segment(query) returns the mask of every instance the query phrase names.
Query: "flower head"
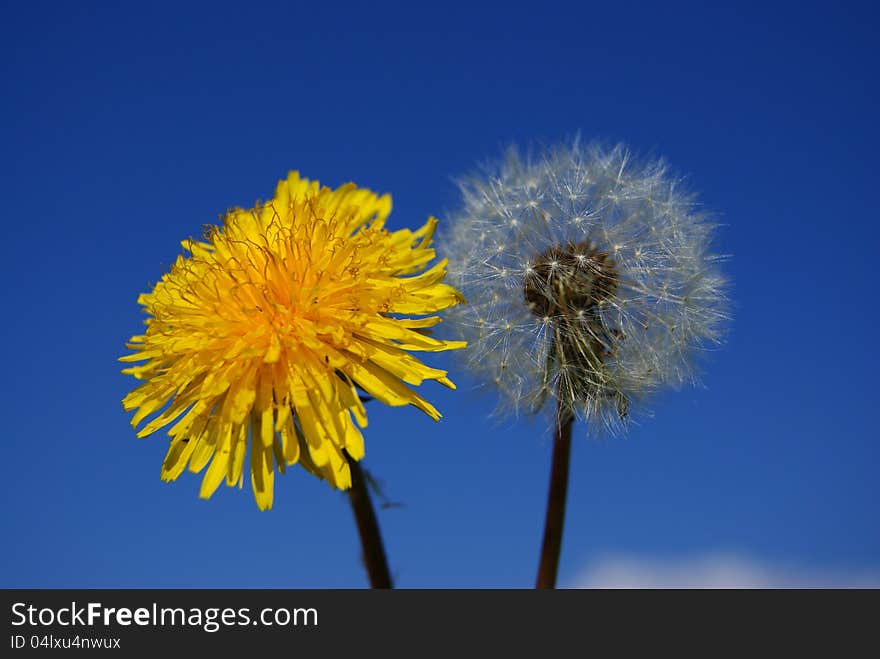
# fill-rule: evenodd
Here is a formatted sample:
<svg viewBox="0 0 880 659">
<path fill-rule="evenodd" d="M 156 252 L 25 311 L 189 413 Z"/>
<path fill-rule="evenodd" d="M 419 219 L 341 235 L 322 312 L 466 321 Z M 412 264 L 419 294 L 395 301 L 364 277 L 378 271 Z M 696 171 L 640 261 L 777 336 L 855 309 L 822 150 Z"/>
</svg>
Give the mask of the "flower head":
<svg viewBox="0 0 880 659">
<path fill-rule="evenodd" d="M 427 267 L 436 255 L 430 244 L 436 221 L 432 218 L 418 231 L 384 229 L 392 201 L 349 183 L 333 191 L 292 173 L 278 184 L 274 199 L 249 210 L 234 209 L 224 217 L 222 226 L 209 228 L 204 241 L 184 240 L 185 251 L 152 290 L 137 299 L 149 316 L 145 334 L 133 337 L 127 346 L 135 352 L 121 361 L 146 363 L 123 370 L 145 382 L 123 399 L 125 410 L 137 410 L 131 422 L 134 428 L 152 414 L 160 412 L 137 433 L 140 438 L 172 423 L 170 446 L 162 468 L 162 480 L 175 480 L 187 465 L 193 473 L 207 467 L 199 495 L 209 498 L 223 480 L 229 485 L 242 484 L 246 451 L 250 444 L 250 476 L 258 507 L 272 507 L 274 472 L 297 462 L 341 490 L 350 486 L 350 471 L 344 452 L 357 461 L 365 454 L 360 430 L 368 422 L 358 389 L 391 406 L 413 405 L 436 420 L 440 412 L 409 387 L 431 379 L 454 389 L 445 372 L 425 365 L 409 353 L 415 351 L 435 352 L 463 347 L 464 343 L 434 339 L 427 330 L 441 320 L 432 314 L 463 301 L 458 291 L 444 283 L 446 261 Z"/>
<path fill-rule="evenodd" d="M 646 395 L 663 385 L 676 386 L 695 377 L 693 358 L 699 349 L 719 341 L 725 313 L 725 283 L 709 245 L 713 227 L 662 161 L 635 163 L 626 148 L 575 144 L 550 150 L 537 159 L 524 158 L 512 149 L 501 163 L 461 182 L 463 205 L 450 219 L 450 253 L 456 254 L 449 277 L 470 301 L 449 318 L 470 348 L 461 355 L 484 384 L 498 388 L 505 403 L 534 412 L 541 409 L 553 398 L 561 409 L 589 420 L 592 431 L 620 429 Z"/>
</svg>

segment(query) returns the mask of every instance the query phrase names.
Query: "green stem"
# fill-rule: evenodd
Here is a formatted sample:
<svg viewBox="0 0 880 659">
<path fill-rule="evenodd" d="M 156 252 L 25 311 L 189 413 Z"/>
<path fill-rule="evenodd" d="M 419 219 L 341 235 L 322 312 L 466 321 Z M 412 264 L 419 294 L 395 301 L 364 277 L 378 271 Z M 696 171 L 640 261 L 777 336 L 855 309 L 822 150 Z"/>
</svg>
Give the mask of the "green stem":
<svg viewBox="0 0 880 659">
<path fill-rule="evenodd" d="M 363 560 L 370 580 L 371 588 L 378 589 L 389 589 L 393 587 L 390 573 L 377 518 L 371 500 L 363 471 L 357 461 L 352 459 L 346 454 L 351 473 L 351 486 L 348 492 L 349 498 L 356 522 L 361 542 L 363 553 Z"/>
<path fill-rule="evenodd" d="M 562 403 L 562 398 L 558 397 L 555 425 L 554 445 L 542 548 L 536 583 L 536 589 L 555 589 L 562 540 L 568 483 L 572 429 L 574 418 Z"/>
</svg>

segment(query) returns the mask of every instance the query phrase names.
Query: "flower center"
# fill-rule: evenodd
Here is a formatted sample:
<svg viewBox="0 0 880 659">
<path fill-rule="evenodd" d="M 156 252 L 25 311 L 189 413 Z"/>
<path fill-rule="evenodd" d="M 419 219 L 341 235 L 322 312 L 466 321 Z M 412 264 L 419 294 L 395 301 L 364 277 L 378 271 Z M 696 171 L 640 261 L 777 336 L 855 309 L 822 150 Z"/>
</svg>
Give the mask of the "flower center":
<svg viewBox="0 0 880 659">
<path fill-rule="evenodd" d="M 549 248 L 533 260 L 524 280 L 524 298 L 533 314 L 541 318 L 561 317 L 572 320 L 576 318 L 594 318 L 597 307 L 613 296 L 618 284 L 618 277 L 614 262 L 607 254 L 587 241 L 577 243 L 570 242 Z"/>
<path fill-rule="evenodd" d="M 621 420 L 627 416 L 629 401 L 614 384 L 606 367 L 607 358 L 615 354 L 617 345 L 625 338 L 620 330 L 608 327 L 599 311 L 615 294 L 620 281 L 615 262 L 605 253 L 588 241 L 551 247 L 534 259 L 524 279 L 524 299 L 534 315 L 551 324 L 552 332 L 552 350 L 549 357 L 558 376 L 557 387 L 561 403 L 571 406 L 578 400 L 588 400 L 608 397 L 613 399 Z M 565 414 L 573 414 L 569 408 Z"/>
</svg>

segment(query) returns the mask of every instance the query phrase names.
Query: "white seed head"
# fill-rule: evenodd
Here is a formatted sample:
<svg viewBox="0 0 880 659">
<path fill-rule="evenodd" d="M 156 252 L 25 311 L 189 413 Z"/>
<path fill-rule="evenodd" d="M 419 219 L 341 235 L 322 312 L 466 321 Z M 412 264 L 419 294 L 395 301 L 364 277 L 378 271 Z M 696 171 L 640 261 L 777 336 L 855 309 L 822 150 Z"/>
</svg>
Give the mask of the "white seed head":
<svg viewBox="0 0 880 659">
<path fill-rule="evenodd" d="M 557 403 L 587 421 L 592 433 L 622 430 L 655 389 L 696 381 L 695 357 L 721 340 L 727 315 L 726 282 L 718 266 L 722 259 L 709 251 L 714 225 L 662 160 L 637 162 L 623 146 L 583 145 L 576 141 L 528 158 L 512 148 L 502 161 L 460 182 L 463 204 L 446 222 L 451 282 L 462 291 L 470 304 L 453 308 L 447 320 L 470 346 L 459 354 L 480 381 L 500 391 L 503 410 L 553 410 Z"/>
</svg>

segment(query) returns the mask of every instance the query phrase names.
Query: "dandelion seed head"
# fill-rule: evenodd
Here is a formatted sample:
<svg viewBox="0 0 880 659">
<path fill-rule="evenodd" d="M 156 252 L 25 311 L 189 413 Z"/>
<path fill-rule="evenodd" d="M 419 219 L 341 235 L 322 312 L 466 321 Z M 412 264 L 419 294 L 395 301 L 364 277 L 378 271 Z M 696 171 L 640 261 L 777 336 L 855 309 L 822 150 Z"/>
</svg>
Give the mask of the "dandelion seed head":
<svg viewBox="0 0 880 659">
<path fill-rule="evenodd" d="M 481 382 L 499 390 L 501 410 L 553 410 L 556 402 L 587 421 L 592 433 L 622 431 L 655 390 L 696 381 L 700 354 L 721 341 L 727 318 L 726 281 L 720 269 L 721 258 L 710 252 L 714 224 L 662 159 L 639 161 L 623 146 L 606 147 L 575 142 L 530 157 L 512 148 L 501 161 L 460 182 L 462 205 L 447 222 L 447 251 L 451 258 L 450 279 L 470 302 L 449 313 L 454 333 L 470 343 L 459 355 Z"/>
</svg>

